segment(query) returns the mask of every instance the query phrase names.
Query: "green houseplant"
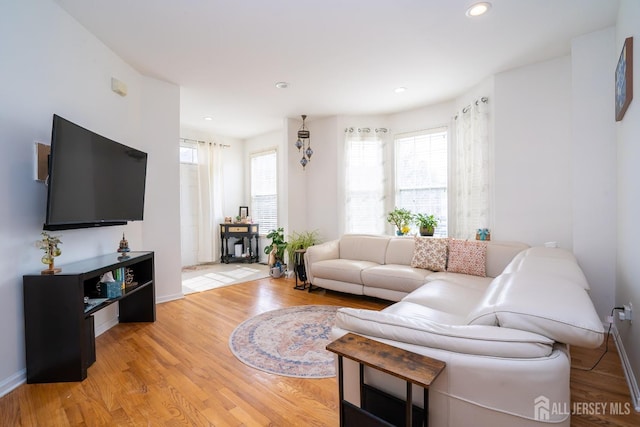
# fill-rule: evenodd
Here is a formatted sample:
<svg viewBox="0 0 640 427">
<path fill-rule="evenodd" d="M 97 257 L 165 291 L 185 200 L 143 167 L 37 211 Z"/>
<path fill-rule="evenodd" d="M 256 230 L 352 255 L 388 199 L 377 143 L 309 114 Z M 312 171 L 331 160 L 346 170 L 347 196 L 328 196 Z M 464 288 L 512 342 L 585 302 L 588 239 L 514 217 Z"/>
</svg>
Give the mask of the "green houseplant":
<svg viewBox="0 0 640 427">
<path fill-rule="evenodd" d="M 294 266 L 295 250 L 305 249 L 318 243 L 319 243 L 319 232 L 316 230 L 312 230 L 314 231 L 294 232 L 287 236 L 288 242 L 286 248 L 289 262 L 289 266 Z"/>
<path fill-rule="evenodd" d="M 433 214 L 430 215 L 419 213 L 414 216 L 415 223 L 419 226 L 420 230 L 420 235 L 425 236 L 433 236 L 434 231 L 438 224 L 438 221 Z"/>
<path fill-rule="evenodd" d="M 284 255 L 287 245 L 284 235 L 284 229 L 281 227 L 274 230 L 270 230 L 266 237 L 267 238 L 272 240 L 271 245 L 265 246 L 264 251 L 265 254 L 269 255 L 275 247 L 275 261 L 279 261 L 282 263 L 284 260 Z"/>
<path fill-rule="evenodd" d="M 392 211 L 387 214 L 387 222 L 394 225 L 396 228 L 396 235 L 403 235 L 409 232 L 410 228 L 409 225 L 412 221 L 413 217 L 412 213 L 408 210 L 403 208 L 396 208 Z"/>
</svg>

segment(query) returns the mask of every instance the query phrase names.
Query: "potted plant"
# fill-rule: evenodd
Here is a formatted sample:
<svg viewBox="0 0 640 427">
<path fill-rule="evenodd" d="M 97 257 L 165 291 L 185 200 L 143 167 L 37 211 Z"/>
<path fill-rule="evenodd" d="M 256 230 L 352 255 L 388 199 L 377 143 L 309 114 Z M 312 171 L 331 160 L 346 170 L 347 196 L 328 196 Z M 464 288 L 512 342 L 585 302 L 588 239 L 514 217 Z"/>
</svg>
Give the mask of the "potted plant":
<svg viewBox="0 0 640 427">
<path fill-rule="evenodd" d="M 305 249 L 318 243 L 319 243 L 319 234 L 317 230 L 312 231 L 307 231 L 299 233 L 295 232 L 287 236 L 288 242 L 286 248 L 288 256 L 289 265 L 292 266 L 294 265 L 295 252 L 297 250 Z"/>
<path fill-rule="evenodd" d="M 282 227 L 275 230 L 270 230 L 266 237 L 267 238 L 272 240 L 271 244 L 264 247 L 264 253 L 270 256 L 273 250 L 274 252 L 274 259 L 269 258 L 269 265 L 271 266 L 278 261 L 283 262 L 284 260 L 284 253 L 286 249 L 287 245 L 284 236 L 284 231 Z"/>
<path fill-rule="evenodd" d="M 297 250 L 305 250 L 309 247 L 319 243 L 319 234 L 317 230 L 313 231 L 307 231 L 299 233 L 294 232 L 288 236 L 287 250 L 289 263 L 288 265 L 288 269 L 297 275 L 297 279 L 304 283 L 305 283 L 307 279 L 305 266 L 303 261 L 296 266 L 295 257 Z"/>
<path fill-rule="evenodd" d="M 413 217 L 412 213 L 408 210 L 403 208 L 396 208 L 392 211 L 387 214 L 387 222 L 394 225 L 396 228 L 396 234 L 400 236 L 408 233 L 410 229 L 409 225 L 412 221 Z"/>
<path fill-rule="evenodd" d="M 434 231 L 438 224 L 438 221 L 433 214 L 430 215 L 419 213 L 414 216 L 415 223 L 419 226 L 420 230 L 420 235 L 425 236 L 434 236 Z"/>
</svg>

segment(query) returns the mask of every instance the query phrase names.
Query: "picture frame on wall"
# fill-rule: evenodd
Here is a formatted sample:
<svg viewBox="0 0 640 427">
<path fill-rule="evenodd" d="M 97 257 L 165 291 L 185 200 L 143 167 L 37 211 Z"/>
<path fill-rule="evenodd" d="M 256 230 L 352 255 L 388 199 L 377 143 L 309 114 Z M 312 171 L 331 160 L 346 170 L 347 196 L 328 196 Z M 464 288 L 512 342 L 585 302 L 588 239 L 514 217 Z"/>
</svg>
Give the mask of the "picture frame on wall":
<svg viewBox="0 0 640 427">
<path fill-rule="evenodd" d="M 615 113 L 616 121 L 621 121 L 633 97 L 633 37 L 628 37 L 625 40 L 616 68 L 615 75 Z"/>
</svg>

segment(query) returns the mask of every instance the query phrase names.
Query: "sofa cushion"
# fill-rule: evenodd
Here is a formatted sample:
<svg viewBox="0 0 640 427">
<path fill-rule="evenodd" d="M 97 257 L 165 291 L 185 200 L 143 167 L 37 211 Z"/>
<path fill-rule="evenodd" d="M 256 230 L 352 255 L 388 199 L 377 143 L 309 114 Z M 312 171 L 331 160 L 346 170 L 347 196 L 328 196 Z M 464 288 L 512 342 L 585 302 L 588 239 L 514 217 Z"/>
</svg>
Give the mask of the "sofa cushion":
<svg viewBox="0 0 640 427">
<path fill-rule="evenodd" d="M 482 299 L 484 295 L 484 289 L 475 289 L 444 280 L 435 280 L 430 282 L 426 285 L 419 288 L 402 299 L 403 302 L 411 302 L 466 318 L 466 317 Z"/>
<path fill-rule="evenodd" d="M 429 320 L 431 309 L 411 303 L 400 302 L 392 306 L 395 312 L 386 309 L 382 312 L 370 310 L 347 308 L 339 309 L 336 316 L 336 327 L 368 336 L 390 339 L 396 341 L 461 353 L 497 357 L 530 358 L 549 356 L 553 349 L 553 341 L 543 336 L 526 331 L 478 325 L 457 325 L 445 322 Z M 426 314 L 420 317 L 421 311 Z"/>
<path fill-rule="evenodd" d="M 312 273 L 314 277 L 362 285 L 362 280 L 361 273 L 364 269 L 376 266 L 377 264 L 373 262 L 344 259 L 334 259 L 332 260 L 325 260 L 316 262 L 311 265 Z"/>
<path fill-rule="evenodd" d="M 459 273 L 445 272 L 435 272 L 427 276 L 427 283 L 437 280 L 442 280 L 478 290 L 485 291 L 494 279 L 491 277 L 482 277 Z"/>
<path fill-rule="evenodd" d="M 486 259 L 487 243 L 483 241 L 470 241 L 454 239 L 450 239 L 449 244 L 449 255 L 447 267 L 447 271 L 451 272 L 467 274 L 483 277 L 486 277 Z"/>
<path fill-rule="evenodd" d="M 410 265 L 414 251 L 414 239 L 409 236 L 398 236 L 390 239 L 387 247 L 384 264 L 389 264 Z"/>
<path fill-rule="evenodd" d="M 411 267 L 427 269 L 435 272 L 444 271 L 446 270 L 447 259 L 448 239 L 444 238 L 437 238 L 416 236 L 415 238 L 414 251 L 411 263 Z"/>
<path fill-rule="evenodd" d="M 340 239 L 339 246 L 339 257 L 343 259 L 372 262 L 378 264 L 384 264 L 386 252 L 390 237 L 386 236 L 358 235 L 345 235 Z"/>
<path fill-rule="evenodd" d="M 499 326 L 529 331 L 546 336 L 558 342 L 591 348 L 597 347 L 602 343 L 604 332 L 602 324 L 585 289 L 573 282 L 563 278 L 548 274 L 543 271 L 538 273 L 520 272 L 505 274 L 494 280 L 476 309 L 471 312 L 467 319 L 470 324 L 488 324 L 495 318 Z"/>
<path fill-rule="evenodd" d="M 413 268 L 407 265 L 390 264 L 392 265 L 382 265 L 374 266 L 363 271 L 361 275 L 363 284 L 368 287 L 382 288 L 409 293 L 415 290 L 424 284 L 428 275 L 433 273 L 428 270 Z"/>
</svg>

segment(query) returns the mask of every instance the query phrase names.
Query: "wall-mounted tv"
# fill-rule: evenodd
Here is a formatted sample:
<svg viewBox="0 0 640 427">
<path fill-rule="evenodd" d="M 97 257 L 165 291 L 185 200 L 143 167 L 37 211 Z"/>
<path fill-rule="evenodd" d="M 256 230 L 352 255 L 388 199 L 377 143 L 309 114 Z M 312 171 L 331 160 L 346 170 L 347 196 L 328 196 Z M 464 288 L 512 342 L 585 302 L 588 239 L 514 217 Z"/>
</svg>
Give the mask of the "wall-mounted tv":
<svg viewBox="0 0 640 427">
<path fill-rule="evenodd" d="M 130 221 L 143 220 L 147 157 L 146 153 L 119 143 L 90 131 L 59 116 L 54 114 L 49 162 L 48 189 L 45 230 L 59 230 L 114 225 L 123 225 Z"/>
</svg>

